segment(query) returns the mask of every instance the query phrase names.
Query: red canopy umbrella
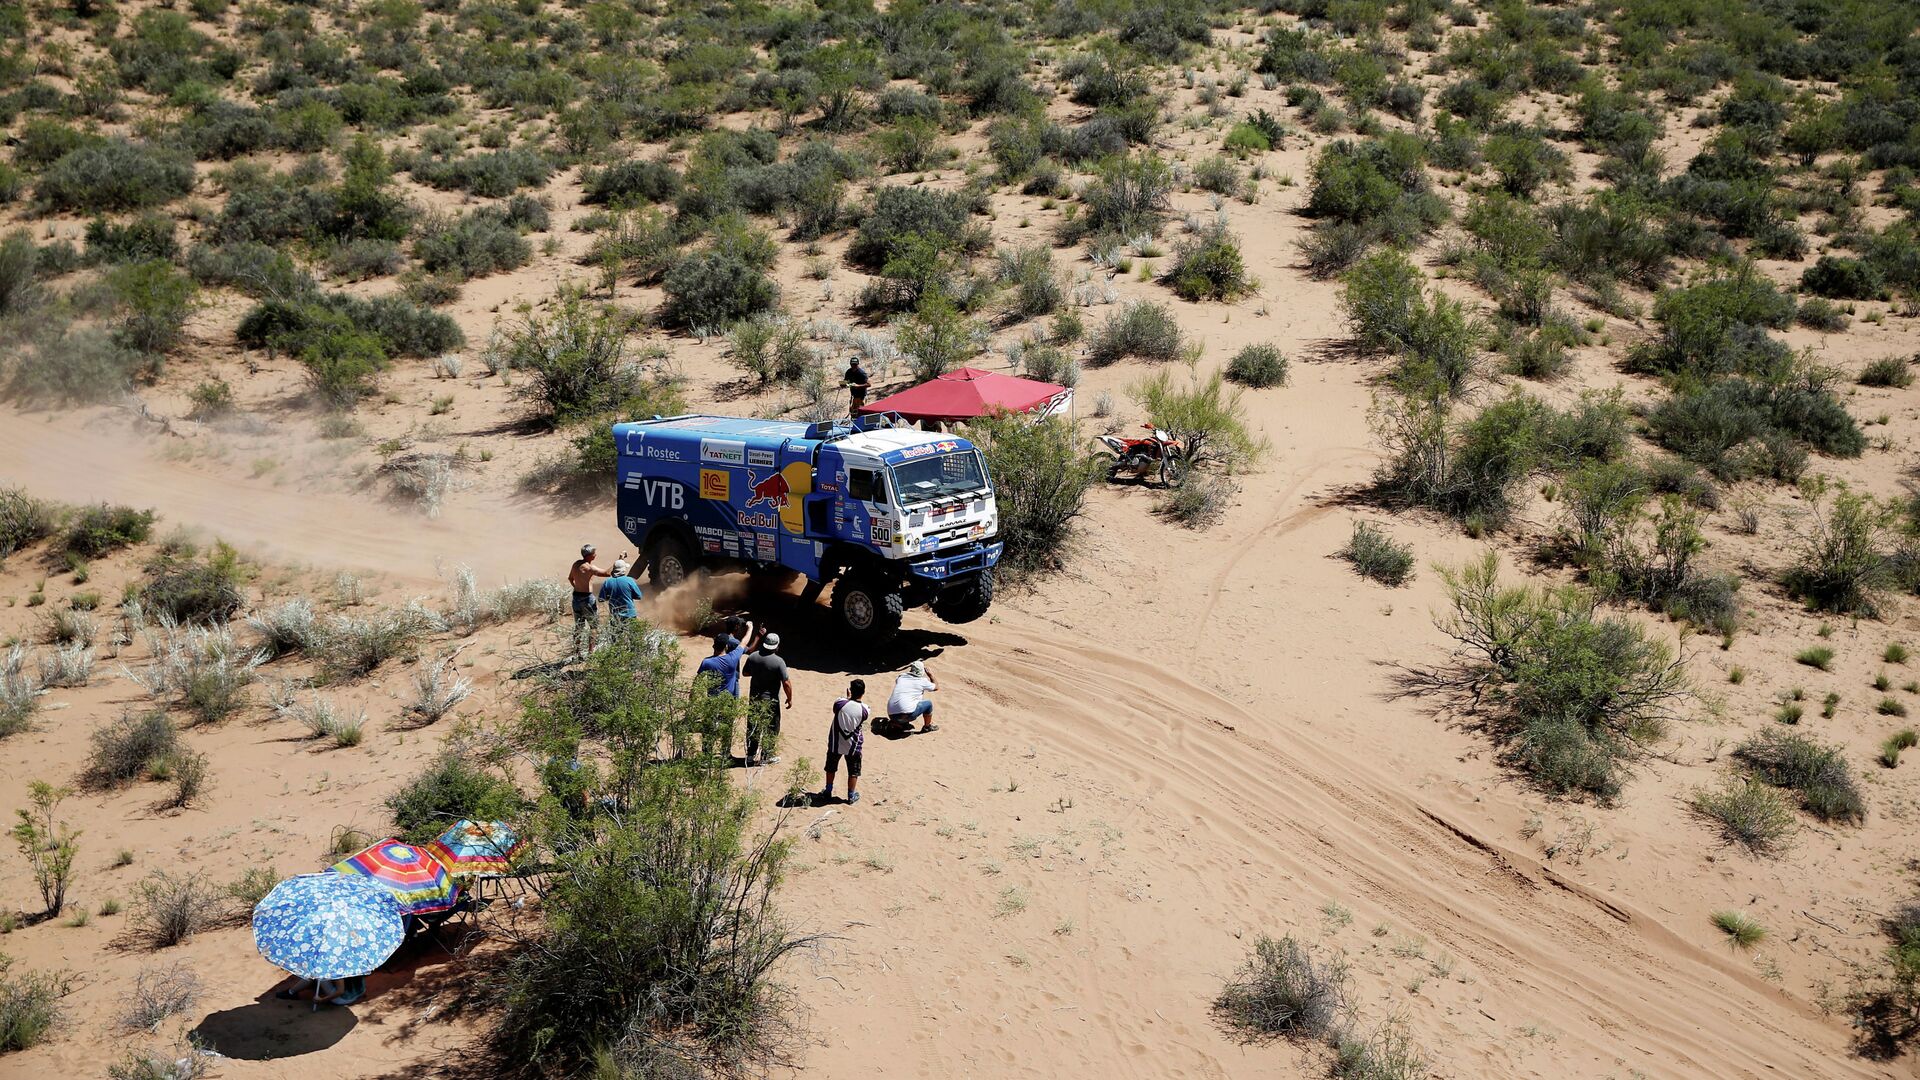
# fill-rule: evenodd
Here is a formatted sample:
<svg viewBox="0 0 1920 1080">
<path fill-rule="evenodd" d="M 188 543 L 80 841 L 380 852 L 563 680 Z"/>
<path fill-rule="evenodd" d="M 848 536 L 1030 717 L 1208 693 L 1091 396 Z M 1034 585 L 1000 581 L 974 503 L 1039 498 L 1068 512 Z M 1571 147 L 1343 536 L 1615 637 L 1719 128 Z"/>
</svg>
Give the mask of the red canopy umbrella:
<svg viewBox="0 0 1920 1080">
<path fill-rule="evenodd" d="M 961 368 L 909 389 L 863 405 L 861 413 L 898 413 L 910 420 L 948 423 L 981 417 L 996 412 L 1058 411 L 1071 399 L 1071 390 L 1060 385 L 972 368 Z"/>
</svg>

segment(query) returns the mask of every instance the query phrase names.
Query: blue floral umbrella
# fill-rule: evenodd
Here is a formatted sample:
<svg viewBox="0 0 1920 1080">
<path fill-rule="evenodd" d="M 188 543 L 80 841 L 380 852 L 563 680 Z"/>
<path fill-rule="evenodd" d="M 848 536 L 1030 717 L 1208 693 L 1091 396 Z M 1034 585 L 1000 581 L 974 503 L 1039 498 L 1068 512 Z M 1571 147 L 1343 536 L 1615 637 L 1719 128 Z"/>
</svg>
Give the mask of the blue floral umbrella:
<svg viewBox="0 0 1920 1080">
<path fill-rule="evenodd" d="M 256 947 L 264 958 L 298 977 L 317 980 L 337 980 L 374 971 L 396 951 L 405 937 L 402 909 L 391 892 L 365 876 L 321 872 L 293 877 L 279 883 L 253 910 L 253 928 Z"/>
</svg>

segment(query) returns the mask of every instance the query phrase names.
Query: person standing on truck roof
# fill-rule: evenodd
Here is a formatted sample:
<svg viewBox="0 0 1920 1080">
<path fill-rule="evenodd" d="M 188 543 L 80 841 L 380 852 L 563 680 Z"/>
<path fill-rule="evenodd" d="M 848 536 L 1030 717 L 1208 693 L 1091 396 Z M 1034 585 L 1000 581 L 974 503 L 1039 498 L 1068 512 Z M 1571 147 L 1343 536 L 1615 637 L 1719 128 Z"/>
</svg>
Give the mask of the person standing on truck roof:
<svg viewBox="0 0 1920 1080">
<path fill-rule="evenodd" d="M 610 572 L 592 563 L 596 553 L 596 546 L 588 542 L 580 548 L 580 558 L 573 563 L 568 574 L 568 582 L 572 591 L 572 607 L 575 623 L 574 639 L 576 656 L 583 658 L 592 651 L 596 625 L 596 607 L 593 585 L 594 577 L 610 577 Z"/>
<path fill-rule="evenodd" d="M 825 784 L 819 798 L 824 802 L 832 799 L 836 773 L 840 759 L 845 757 L 848 771 L 847 804 L 859 802 L 857 783 L 862 771 L 862 756 L 864 740 L 864 727 L 872 712 L 862 701 L 865 690 L 864 680 L 856 678 L 849 685 L 847 696 L 836 701 L 830 726 L 825 770 Z"/>
<path fill-rule="evenodd" d="M 627 644 L 637 619 L 636 603 L 644 595 L 630 574 L 630 565 L 624 560 L 617 560 L 613 563 L 611 576 L 600 586 L 599 597 L 608 606 L 608 639 L 615 644 Z"/>
<path fill-rule="evenodd" d="M 748 679 L 748 725 L 746 749 L 746 764 L 777 764 L 779 758 L 770 753 L 764 759 L 758 756 L 763 744 L 770 751 L 777 747 L 782 709 L 781 695 L 784 694 L 786 708 L 792 708 L 793 692 L 788 666 L 778 652 L 781 637 L 776 633 L 765 633 L 758 649 L 744 660 L 743 670 Z"/>
<path fill-rule="evenodd" d="M 862 365 L 860 357 L 856 355 L 851 358 L 850 364 L 845 373 L 845 382 L 850 398 L 850 406 L 849 415 L 856 415 L 865 404 L 870 385 L 870 377 Z"/>
<path fill-rule="evenodd" d="M 933 702 L 924 696 L 939 689 L 923 661 L 914 660 L 896 680 L 888 702 L 889 719 L 904 729 L 910 729 L 915 718 L 922 721 L 921 734 L 938 730 L 932 721 Z"/>
</svg>

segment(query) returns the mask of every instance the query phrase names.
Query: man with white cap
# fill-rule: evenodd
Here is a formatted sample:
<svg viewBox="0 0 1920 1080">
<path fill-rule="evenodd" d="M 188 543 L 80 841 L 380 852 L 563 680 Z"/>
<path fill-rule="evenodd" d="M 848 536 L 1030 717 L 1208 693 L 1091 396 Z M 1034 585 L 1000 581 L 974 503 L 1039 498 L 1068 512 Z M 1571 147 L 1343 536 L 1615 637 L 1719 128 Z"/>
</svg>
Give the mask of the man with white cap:
<svg viewBox="0 0 1920 1080">
<path fill-rule="evenodd" d="M 760 641 L 758 650 L 744 661 L 743 670 L 748 678 L 748 721 L 746 755 L 746 764 L 776 764 L 779 758 L 770 753 L 764 758 L 759 757 L 763 739 L 769 752 L 777 746 L 782 709 L 781 695 L 785 694 L 785 708 L 792 709 L 793 693 L 788 667 L 783 657 L 779 656 L 780 635 L 767 631 Z"/>
<path fill-rule="evenodd" d="M 608 571 L 594 564 L 595 544 L 582 544 L 580 551 L 581 557 L 573 563 L 568 575 L 568 582 L 572 591 L 572 610 L 575 622 L 574 634 L 576 655 L 582 657 L 588 655 L 593 648 L 597 613 L 593 585 L 593 578 L 610 576 Z"/>
<path fill-rule="evenodd" d="M 613 564 L 612 573 L 600 587 L 599 598 L 608 605 L 608 629 L 610 642 L 624 643 L 637 618 L 636 604 L 642 597 L 642 592 L 630 574 L 630 566 L 623 558 Z"/>
</svg>

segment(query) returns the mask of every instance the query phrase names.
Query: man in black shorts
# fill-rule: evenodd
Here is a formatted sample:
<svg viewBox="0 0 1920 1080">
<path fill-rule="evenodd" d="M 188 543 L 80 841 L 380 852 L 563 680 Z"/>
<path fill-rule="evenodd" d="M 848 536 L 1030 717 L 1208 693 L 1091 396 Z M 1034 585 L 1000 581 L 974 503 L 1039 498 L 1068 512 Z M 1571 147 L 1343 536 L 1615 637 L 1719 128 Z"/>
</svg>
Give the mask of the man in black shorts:
<svg viewBox="0 0 1920 1080">
<path fill-rule="evenodd" d="M 746 658 L 742 668 L 748 680 L 748 711 L 746 753 L 746 765 L 775 764 L 780 760 L 772 752 L 777 746 L 784 694 L 786 708 L 792 708 L 793 691 L 787 664 L 778 654 L 780 635 L 769 632 L 762 637 L 758 650 Z M 768 753 L 764 758 L 760 757 L 763 741 Z"/>
<path fill-rule="evenodd" d="M 861 770 L 865 725 L 872 712 L 861 700 L 865 690 L 864 680 L 855 678 L 849 685 L 848 696 L 835 702 L 825 766 L 825 784 L 820 796 L 822 802 L 831 800 L 839 762 L 842 757 L 846 758 L 848 778 L 846 803 L 852 804 L 860 801 L 857 785 Z"/>
</svg>

